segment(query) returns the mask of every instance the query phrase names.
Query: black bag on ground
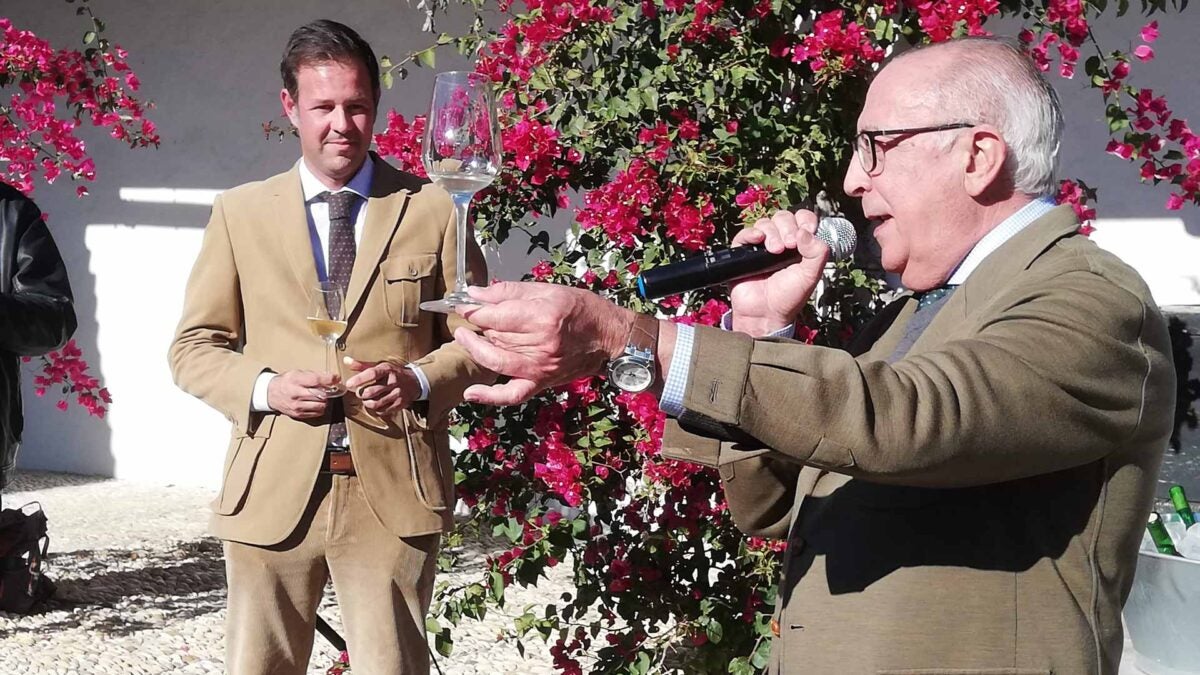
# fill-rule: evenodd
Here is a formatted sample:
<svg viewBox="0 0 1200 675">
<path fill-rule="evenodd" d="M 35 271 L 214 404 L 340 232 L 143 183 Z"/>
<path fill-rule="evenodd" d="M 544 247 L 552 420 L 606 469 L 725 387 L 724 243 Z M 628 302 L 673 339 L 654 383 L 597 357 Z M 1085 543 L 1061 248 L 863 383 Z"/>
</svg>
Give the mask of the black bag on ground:
<svg viewBox="0 0 1200 675">
<path fill-rule="evenodd" d="M 54 584 L 44 575 L 43 568 L 48 549 L 47 518 L 39 503 L 32 502 L 18 509 L 3 509 L 0 513 L 0 611 L 22 613 L 27 613 L 36 605 L 54 594 Z"/>
</svg>

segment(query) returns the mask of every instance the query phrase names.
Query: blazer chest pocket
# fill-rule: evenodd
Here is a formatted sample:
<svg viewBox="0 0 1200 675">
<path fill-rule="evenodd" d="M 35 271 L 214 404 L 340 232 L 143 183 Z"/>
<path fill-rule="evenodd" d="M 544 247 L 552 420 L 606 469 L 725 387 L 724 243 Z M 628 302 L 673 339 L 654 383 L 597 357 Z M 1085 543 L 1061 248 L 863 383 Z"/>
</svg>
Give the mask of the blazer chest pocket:
<svg viewBox="0 0 1200 675">
<path fill-rule="evenodd" d="M 421 301 L 432 300 L 435 289 L 434 276 L 438 261 L 436 253 L 398 254 L 385 259 L 381 265 L 387 311 L 394 324 L 401 327 L 411 328 L 418 326 Z"/>
</svg>

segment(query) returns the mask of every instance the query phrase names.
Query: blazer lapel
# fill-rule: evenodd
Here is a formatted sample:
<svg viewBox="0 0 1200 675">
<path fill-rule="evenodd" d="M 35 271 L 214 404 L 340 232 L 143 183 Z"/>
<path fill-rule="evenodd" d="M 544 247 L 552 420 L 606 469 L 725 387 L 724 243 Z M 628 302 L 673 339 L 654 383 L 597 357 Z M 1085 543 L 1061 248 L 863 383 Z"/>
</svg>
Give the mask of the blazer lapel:
<svg viewBox="0 0 1200 675">
<path fill-rule="evenodd" d="M 1045 251 L 1061 239 L 1078 231 L 1079 223 L 1070 205 L 1060 205 L 1035 221 L 987 257 L 971 275 L 956 295 L 962 294 L 963 310 L 966 315 L 991 300 L 1000 288 L 1007 285 L 1013 277 L 1026 269 Z"/>
<path fill-rule="evenodd" d="M 353 322 L 353 315 L 375 275 L 392 239 L 410 195 L 409 189 L 398 180 L 399 174 L 389 165 L 372 154 L 370 159 L 375 162 L 375 171 L 367 207 L 365 224 L 346 295 L 346 317 Z"/>
<path fill-rule="evenodd" d="M 277 224 L 277 233 L 280 245 L 285 252 L 297 280 L 306 296 L 319 283 L 299 175 L 298 167 L 294 166 L 290 171 L 283 175 L 278 188 L 271 196 L 272 202 L 269 213 Z"/>
<path fill-rule="evenodd" d="M 908 353 L 915 354 L 925 346 L 941 344 L 976 311 L 987 304 L 1001 288 L 1010 283 L 1012 278 L 1026 269 L 1045 251 L 1062 238 L 1077 232 L 1078 224 L 1071 206 L 1060 206 L 1035 221 L 1002 245 L 985 259 L 961 287 L 954 292 Z"/>
</svg>

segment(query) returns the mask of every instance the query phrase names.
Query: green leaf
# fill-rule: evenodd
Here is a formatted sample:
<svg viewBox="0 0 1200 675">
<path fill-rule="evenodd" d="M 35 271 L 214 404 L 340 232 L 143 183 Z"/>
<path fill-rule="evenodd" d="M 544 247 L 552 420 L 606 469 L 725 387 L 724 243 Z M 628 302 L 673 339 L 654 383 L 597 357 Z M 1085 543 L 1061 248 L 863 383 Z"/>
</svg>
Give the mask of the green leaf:
<svg viewBox="0 0 1200 675">
<path fill-rule="evenodd" d="M 641 100 L 645 107 L 649 109 L 656 110 L 658 107 L 659 95 L 657 89 L 652 88 L 640 89 L 641 95 Z"/>
<path fill-rule="evenodd" d="M 730 74 L 731 80 L 735 87 L 741 87 L 747 76 L 751 76 L 755 72 L 751 69 L 740 65 L 738 66 L 733 66 L 730 70 Z"/>
<path fill-rule="evenodd" d="M 731 675 L 755 675 L 756 669 L 750 665 L 749 661 L 744 657 L 738 657 L 729 662 L 728 671 Z"/>
<path fill-rule="evenodd" d="M 772 645 L 772 641 L 765 639 L 761 639 L 756 646 L 755 650 L 751 657 L 751 665 L 758 669 L 765 669 L 769 662 Z"/>
<path fill-rule="evenodd" d="M 710 641 L 715 644 L 719 644 L 724 637 L 723 628 L 720 622 L 715 619 L 710 619 L 705 627 L 706 634 Z"/>
<path fill-rule="evenodd" d="M 493 600 L 499 602 L 504 598 L 505 588 L 505 581 L 502 573 L 496 570 L 492 570 L 490 574 L 490 587 Z"/>
<path fill-rule="evenodd" d="M 434 68 L 436 59 L 434 47 L 430 47 L 415 54 L 416 60 L 421 66 L 429 68 Z"/>
<path fill-rule="evenodd" d="M 448 627 L 444 629 L 435 635 L 435 648 L 438 653 L 445 657 L 450 657 L 453 650 L 453 641 Z"/>
<path fill-rule="evenodd" d="M 90 44 L 96 40 L 97 35 L 95 31 L 86 31 L 83 37 L 83 44 L 85 45 Z"/>
<path fill-rule="evenodd" d="M 640 651 L 634 663 L 630 664 L 629 671 L 632 675 L 644 675 L 650 671 L 651 661 L 650 654 L 645 651 Z"/>
</svg>

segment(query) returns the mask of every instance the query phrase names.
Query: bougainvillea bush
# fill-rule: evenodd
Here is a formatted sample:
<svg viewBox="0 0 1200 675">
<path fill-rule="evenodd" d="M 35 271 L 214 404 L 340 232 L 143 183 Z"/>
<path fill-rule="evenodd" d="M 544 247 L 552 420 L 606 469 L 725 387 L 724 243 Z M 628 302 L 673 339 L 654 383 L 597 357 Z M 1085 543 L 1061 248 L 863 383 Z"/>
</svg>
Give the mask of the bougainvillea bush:
<svg viewBox="0 0 1200 675">
<path fill-rule="evenodd" d="M 776 208 L 802 204 L 861 216 L 840 189 L 869 75 L 890 52 L 915 44 L 988 33 L 989 21 L 1003 17 L 1024 22 L 1018 39 L 1049 76 L 1086 80 L 1112 134 L 1105 151 L 1131 164 L 1129 178 L 1160 184 L 1167 210 L 1200 203 L 1200 140 L 1160 93 L 1136 86 L 1137 69 L 1153 58 L 1159 18 L 1187 3 L 1056 0 L 929 2 L 787 2 L 783 0 L 529 0 L 500 3 L 503 21 L 494 23 L 494 6 L 481 6 L 474 30 L 453 40 L 498 87 L 506 168 L 492 188 L 477 196 L 473 224 L 484 242 L 517 238 L 542 255 L 529 278 L 594 289 L 627 306 L 685 323 L 715 324 L 729 305 L 719 288 L 648 302 L 634 294 L 636 273 L 729 242 L 736 230 Z M 765 666 L 782 544 L 745 537 L 733 528 L 715 472 L 661 458 L 662 414 L 651 396 L 619 393 L 598 377 L 580 380 L 518 407 L 460 407 L 455 428 L 467 447 L 457 458 L 457 494 L 470 508 L 470 518 L 449 539 L 451 553 L 473 527 L 507 541 L 478 581 L 440 589 L 429 626 L 441 653 L 452 653 L 454 626 L 505 603 L 507 588 L 538 583 L 551 567 L 570 564 L 574 586 L 554 603 L 525 609 L 505 636 L 518 642 L 537 635 L 551 642 L 555 665 L 562 673 L 754 672 Z M 879 306 L 883 284 L 868 251 L 834 268 L 797 328 L 798 340 L 841 346 Z M 377 141 L 380 152 L 411 172 L 424 173 L 418 156 L 424 120 L 392 114 Z M 1133 11 L 1145 15 L 1140 32 L 1116 50 L 1097 44 L 1088 26 L 1097 19 Z M 1084 221 L 1094 218 L 1095 191 L 1081 180 L 1064 180 L 1056 198 L 1073 205 Z M 546 217 L 570 208 L 570 231 L 551 233 Z M 431 46 L 416 60 L 431 66 Z"/>
<path fill-rule="evenodd" d="M 83 50 L 52 47 L 50 43 L 0 16 L 0 179 L 31 197 L 39 182 L 52 183 L 64 177 L 80 183 L 75 190 L 80 198 L 88 195 L 84 183 L 96 180 L 95 164 L 77 130 L 86 123 L 104 129 L 113 138 L 133 148 L 158 147 L 159 139 L 153 122 L 145 117 L 146 104 L 134 96 L 141 84 L 127 62 L 127 52 L 103 36 L 105 25 L 83 1 L 74 11 L 87 23 L 82 39 Z M 92 416 L 103 417 L 112 398 L 89 371 L 89 366 L 73 339 L 64 348 L 39 358 L 41 368 L 33 382 L 36 395 L 58 394 L 57 408 L 66 411 L 72 399 Z"/>
</svg>

